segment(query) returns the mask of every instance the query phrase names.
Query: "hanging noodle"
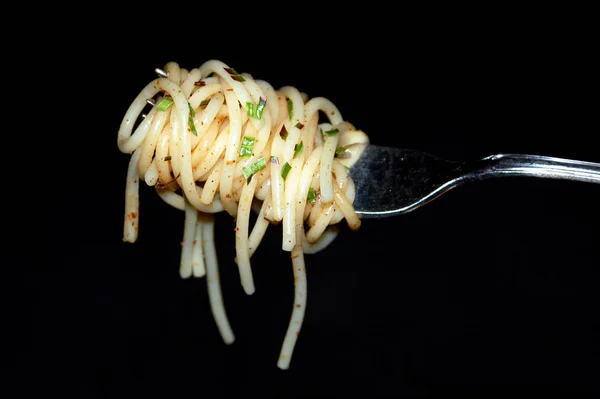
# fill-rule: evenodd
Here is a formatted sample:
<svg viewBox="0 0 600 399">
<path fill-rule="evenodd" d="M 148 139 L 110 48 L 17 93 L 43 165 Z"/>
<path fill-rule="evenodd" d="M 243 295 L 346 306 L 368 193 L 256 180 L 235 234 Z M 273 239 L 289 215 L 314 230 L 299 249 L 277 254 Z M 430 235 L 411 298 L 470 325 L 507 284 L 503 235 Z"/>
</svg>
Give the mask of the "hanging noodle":
<svg viewBox="0 0 600 399">
<path fill-rule="evenodd" d="M 181 278 L 206 276 L 210 303 L 215 322 L 224 342 L 230 345 L 235 339 L 223 305 L 214 239 L 214 213 L 225 211 L 235 218 L 236 261 L 242 287 L 248 295 L 255 291 L 250 261 L 269 225 L 281 222 L 283 232 L 282 249 L 291 253 L 295 290 L 293 310 L 277 364 L 280 369 L 288 369 L 304 316 L 307 292 L 304 254 L 321 251 L 335 239 L 340 221 L 344 218 L 351 229 L 359 229 L 360 220 L 353 207 L 354 187 L 348 171 L 368 143 L 368 136 L 344 120 L 334 104 L 324 97 L 311 98 L 289 85 L 276 90 L 266 81 L 253 79 L 248 73 L 241 74 L 219 60 L 211 60 L 192 70 L 183 69 L 175 62 L 169 62 L 132 102 L 123 119 L 118 134 L 118 146 L 121 152 L 131 154 L 127 175 L 123 240 L 134 243 L 138 237 L 139 179 L 152 186 L 166 203 L 184 212 L 183 242 L 179 269 Z M 250 223 L 251 211 L 259 215 L 252 229 Z M 141 114 L 148 106 L 152 107 L 146 115 Z"/>
</svg>

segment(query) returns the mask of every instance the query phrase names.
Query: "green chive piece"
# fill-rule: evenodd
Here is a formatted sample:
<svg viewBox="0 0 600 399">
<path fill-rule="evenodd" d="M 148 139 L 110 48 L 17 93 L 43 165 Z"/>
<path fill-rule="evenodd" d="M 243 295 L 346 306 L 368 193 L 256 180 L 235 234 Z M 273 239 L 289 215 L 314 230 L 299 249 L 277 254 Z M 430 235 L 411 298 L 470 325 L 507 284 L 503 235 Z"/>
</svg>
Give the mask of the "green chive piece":
<svg viewBox="0 0 600 399">
<path fill-rule="evenodd" d="M 266 168 L 266 161 L 264 157 L 260 157 L 253 165 L 254 173 L 256 173 L 265 168 Z"/>
<path fill-rule="evenodd" d="M 292 167 L 291 166 L 287 161 L 283 166 L 282 168 L 281 175 L 284 180 L 285 180 Z"/>
<path fill-rule="evenodd" d="M 285 129 L 285 124 L 284 126 L 283 124 L 282 129 L 280 132 L 280 137 L 285 141 L 287 138 L 289 134 L 287 131 L 286 127 Z"/>
<path fill-rule="evenodd" d="M 198 134 L 193 120 L 191 116 L 190 115 L 188 123 L 191 130 L 193 134 L 197 136 Z"/>
<path fill-rule="evenodd" d="M 210 100 L 208 99 L 206 99 L 202 101 L 199 105 L 201 107 L 205 107 L 209 104 Z"/>
<path fill-rule="evenodd" d="M 257 104 L 256 108 L 255 117 L 260 120 L 262 117 L 266 103 L 267 99 L 264 97 L 260 97 L 259 103 Z"/>
<path fill-rule="evenodd" d="M 301 130 L 304 126 L 302 123 L 298 122 L 295 126 L 297 129 Z"/>
<path fill-rule="evenodd" d="M 287 100 L 287 104 L 289 120 L 292 120 L 294 114 L 293 111 L 293 104 L 292 100 L 288 98 Z"/>
<path fill-rule="evenodd" d="M 228 72 L 233 79 L 240 82 L 244 82 L 245 80 L 246 79 L 233 68 L 224 68 L 226 72 Z"/>
<path fill-rule="evenodd" d="M 250 102 L 248 102 L 246 103 L 247 111 L 247 116 L 250 117 L 254 117 L 255 115 L 255 108 L 254 103 Z"/>
<path fill-rule="evenodd" d="M 174 102 L 173 98 L 170 96 L 165 96 L 157 105 L 157 109 L 160 111 L 166 111 Z"/>
<path fill-rule="evenodd" d="M 264 157 L 261 157 L 251 165 L 247 167 L 243 168 L 242 173 L 247 180 L 255 174 L 266 167 L 266 161 Z"/>
<path fill-rule="evenodd" d="M 342 154 L 347 150 L 343 147 L 337 147 L 335 151 L 335 154 L 338 155 Z"/>
<path fill-rule="evenodd" d="M 331 130 L 324 131 L 326 132 L 324 133 L 330 136 L 334 136 L 339 133 L 339 130 L 337 129 L 333 129 Z"/>
<path fill-rule="evenodd" d="M 311 187 L 310 186 L 308 193 L 307 200 L 311 203 L 315 203 L 316 201 L 316 191 Z"/>
<path fill-rule="evenodd" d="M 322 141 L 325 141 L 325 137 L 324 132 L 322 128 L 319 128 L 320 132 L 320 134 Z"/>
<path fill-rule="evenodd" d="M 255 141 L 255 137 L 249 136 L 244 136 L 242 142 L 240 150 L 239 157 L 246 158 L 251 156 L 252 154 L 253 149 Z"/>
<path fill-rule="evenodd" d="M 247 179 L 249 179 L 253 174 L 251 166 L 250 166 L 242 168 L 242 172 L 243 176 Z"/>
<path fill-rule="evenodd" d="M 188 123 L 191 130 L 193 134 L 197 136 L 198 134 L 193 120 L 191 116 L 190 115 Z"/>
<path fill-rule="evenodd" d="M 188 121 L 189 126 L 193 134 L 197 136 L 197 131 L 194 122 L 193 117 L 195 116 L 195 112 L 191 105 L 190 105 L 188 101 L 189 112 L 190 112 L 189 116 Z"/>
<path fill-rule="evenodd" d="M 293 158 L 295 158 L 301 154 L 303 149 L 303 141 L 300 141 L 299 143 L 295 145 L 294 150 L 294 154 Z"/>
</svg>

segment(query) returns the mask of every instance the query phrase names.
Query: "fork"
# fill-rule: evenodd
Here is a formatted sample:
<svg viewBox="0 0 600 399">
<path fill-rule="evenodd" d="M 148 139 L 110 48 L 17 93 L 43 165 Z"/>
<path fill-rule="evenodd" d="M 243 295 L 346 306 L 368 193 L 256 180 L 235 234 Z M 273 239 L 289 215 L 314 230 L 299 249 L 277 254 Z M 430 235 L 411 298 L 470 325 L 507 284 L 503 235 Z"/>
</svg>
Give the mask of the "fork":
<svg viewBox="0 0 600 399">
<path fill-rule="evenodd" d="M 600 163 L 526 154 L 494 154 L 478 160 L 462 162 L 445 160 L 427 153 L 409 149 L 403 149 L 373 145 L 368 145 L 360 157 L 350 170 L 350 175 L 355 183 L 356 195 L 353 205 L 360 218 L 379 218 L 405 214 L 426 204 L 452 189 L 465 183 L 491 178 L 515 176 L 569 180 L 592 183 L 600 183 Z"/>
</svg>

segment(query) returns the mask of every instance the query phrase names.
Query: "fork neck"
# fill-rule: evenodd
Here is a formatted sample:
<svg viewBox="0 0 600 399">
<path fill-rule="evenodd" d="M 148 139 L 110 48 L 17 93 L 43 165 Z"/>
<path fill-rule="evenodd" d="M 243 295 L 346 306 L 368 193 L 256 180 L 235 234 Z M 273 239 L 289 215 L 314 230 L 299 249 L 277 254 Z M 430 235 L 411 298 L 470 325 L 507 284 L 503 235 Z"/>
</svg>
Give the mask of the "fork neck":
<svg viewBox="0 0 600 399">
<path fill-rule="evenodd" d="M 600 164 L 596 163 L 552 157 L 524 154 L 495 154 L 474 162 L 464 164 L 467 169 L 463 179 L 468 180 L 480 180 L 494 177 L 515 176 L 523 176 L 556 179 L 571 180 L 594 183 L 600 183 Z"/>
</svg>

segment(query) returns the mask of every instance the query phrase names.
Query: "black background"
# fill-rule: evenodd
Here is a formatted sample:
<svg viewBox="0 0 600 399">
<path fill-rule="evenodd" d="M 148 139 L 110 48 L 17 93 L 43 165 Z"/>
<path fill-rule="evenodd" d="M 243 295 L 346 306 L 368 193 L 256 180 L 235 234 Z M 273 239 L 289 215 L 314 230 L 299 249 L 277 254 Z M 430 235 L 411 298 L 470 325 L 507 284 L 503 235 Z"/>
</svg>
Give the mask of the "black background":
<svg viewBox="0 0 600 399">
<path fill-rule="evenodd" d="M 116 144 L 118 127 L 129 104 L 165 63 L 173 60 L 189 70 L 215 58 L 278 87 L 292 85 L 312 96 L 324 96 L 335 102 L 345 119 L 366 132 L 374 144 L 418 149 L 452 160 L 476 159 L 496 153 L 527 153 L 600 162 L 597 146 L 598 67 L 591 29 L 581 16 L 541 11 L 496 13 L 465 10 L 463 20 L 407 12 L 350 10 L 347 16 L 315 9 L 302 16 L 249 18 L 253 13 L 244 9 L 238 22 L 227 19 L 226 7 L 213 18 L 200 9 L 182 13 L 166 7 L 147 16 L 104 16 L 92 28 L 82 21 L 63 31 L 53 45 L 62 51 L 50 62 L 63 82 L 64 118 L 74 114 L 75 125 L 57 124 L 55 145 L 62 155 L 51 162 L 67 177 L 47 180 L 53 194 L 44 198 L 42 233 L 19 248 L 26 253 L 19 324 L 26 327 L 18 348 L 17 369 L 24 377 L 23 389 L 85 397 L 185 397 L 189 396 L 338 397 L 351 395 L 420 397 L 575 396 L 597 393 L 600 325 L 598 319 L 598 239 L 600 186 L 573 182 L 515 178 L 480 182 L 464 186 L 409 214 L 383 220 L 364 220 L 359 232 L 344 229 L 334 243 L 322 253 L 307 256 L 308 300 L 306 316 L 289 371 L 278 370 L 276 363 L 292 307 L 293 281 L 289 254 L 280 250 L 280 228 L 272 226 L 252 261 L 257 291 L 252 297 L 243 294 L 234 261 L 234 222 L 227 214 L 218 215 L 216 235 L 225 304 L 237 340 L 230 347 L 223 344 L 212 320 L 204 279 L 181 280 L 177 275 L 184 216 L 159 200 L 151 188 L 142 186 L 139 239 L 135 244 L 122 243 L 125 176 L 129 156 L 119 152 Z"/>
</svg>

